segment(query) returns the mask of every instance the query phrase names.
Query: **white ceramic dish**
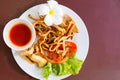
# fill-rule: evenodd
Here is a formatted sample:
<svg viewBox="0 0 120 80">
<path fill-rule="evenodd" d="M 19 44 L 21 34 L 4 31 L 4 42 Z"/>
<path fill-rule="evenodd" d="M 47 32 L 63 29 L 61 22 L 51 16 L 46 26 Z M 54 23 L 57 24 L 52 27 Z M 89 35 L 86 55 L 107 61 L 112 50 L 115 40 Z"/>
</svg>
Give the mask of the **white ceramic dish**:
<svg viewBox="0 0 120 80">
<path fill-rule="evenodd" d="M 17 50 L 17 51 L 24 50 L 30 47 L 30 45 L 31 47 L 34 42 L 36 38 L 36 33 L 34 28 L 33 27 L 32 23 L 23 19 L 15 18 L 17 19 L 14 19 L 8 22 L 5 27 L 3 33 L 3 37 L 5 42 L 8 46 L 9 47 L 12 49 Z M 13 26 L 17 24 L 18 24 L 21 23 L 27 25 L 27 26 L 30 30 L 32 35 L 30 36 L 32 36 L 30 40 L 26 45 L 22 46 L 18 46 L 12 43 L 12 42 L 9 37 L 11 28 L 15 27 Z"/>
<path fill-rule="evenodd" d="M 77 53 L 76 54 L 78 58 L 84 61 L 87 55 L 89 46 L 89 39 L 87 30 L 85 25 L 81 18 L 72 10 L 67 7 L 66 7 L 62 5 L 61 6 L 63 10 L 64 14 L 68 14 L 75 20 L 77 27 L 78 25 L 79 33 L 77 34 L 75 34 L 74 41 L 77 45 L 78 47 Z M 18 52 L 14 50 L 12 50 L 13 56 L 15 59 L 15 60 L 21 69 L 29 75 L 37 79 L 44 80 L 46 79 L 42 76 L 43 69 L 38 68 L 35 64 L 31 64 L 29 63 L 20 56 L 19 52 Z M 40 5 L 37 5 L 33 7 L 24 12 L 20 17 L 22 19 L 26 19 L 24 20 L 32 21 L 28 18 L 28 14 L 31 14 L 35 17 L 37 17 L 38 13 L 38 6 Z M 60 80 L 65 78 L 71 75 L 59 76 L 57 76 L 53 74 L 54 75 L 50 75 L 48 80 Z M 45 4 L 39 4 L 42 5 L 47 5 Z"/>
</svg>

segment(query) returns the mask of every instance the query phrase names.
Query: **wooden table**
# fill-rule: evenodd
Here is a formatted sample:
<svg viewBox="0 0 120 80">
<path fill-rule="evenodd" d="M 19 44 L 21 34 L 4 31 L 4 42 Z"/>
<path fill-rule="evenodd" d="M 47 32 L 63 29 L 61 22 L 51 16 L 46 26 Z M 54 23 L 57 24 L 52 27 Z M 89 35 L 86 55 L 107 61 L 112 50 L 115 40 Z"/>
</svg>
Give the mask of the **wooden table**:
<svg viewBox="0 0 120 80">
<path fill-rule="evenodd" d="M 86 25 L 88 30 L 90 41 L 90 46 L 87 58 L 86 59 L 82 69 L 78 75 L 67 77 L 69 78 L 63 79 L 66 80 L 120 80 L 120 0 L 57 0 L 60 4 L 64 5 L 72 9 L 82 18 Z M 21 70 L 15 61 L 12 55 L 10 48 L 7 47 L 3 40 L 2 32 L 5 25 L 11 19 L 19 17 L 23 12 L 29 8 L 38 4 L 44 3 L 47 1 L 45 0 L 0 0 L 0 46 L 0 80 L 37 80 L 31 77 Z"/>
</svg>

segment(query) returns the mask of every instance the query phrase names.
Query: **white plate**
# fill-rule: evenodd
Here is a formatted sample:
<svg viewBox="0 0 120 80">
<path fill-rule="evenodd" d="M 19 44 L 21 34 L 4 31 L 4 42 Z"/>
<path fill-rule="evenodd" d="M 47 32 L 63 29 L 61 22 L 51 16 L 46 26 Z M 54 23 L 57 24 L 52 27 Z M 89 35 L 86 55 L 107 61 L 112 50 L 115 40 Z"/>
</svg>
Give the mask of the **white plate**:
<svg viewBox="0 0 120 80">
<path fill-rule="evenodd" d="M 66 7 L 62 5 L 61 6 L 65 14 L 69 14 L 75 21 L 77 26 L 78 26 L 79 32 L 78 34 L 75 34 L 75 36 L 74 40 L 77 45 L 78 49 L 76 54 L 78 58 L 84 61 L 87 55 L 89 46 L 89 39 L 87 30 L 85 25 L 81 18 L 72 10 L 67 7 Z M 36 68 L 38 67 L 34 64 L 31 64 L 29 63 L 24 59 L 20 56 L 19 52 L 12 50 L 13 56 L 15 60 L 21 69 L 29 75 L 37 79 L 44 80 L 46 79 L 42 76 L 43 70 L 44 69 Z M 38 13 L 38 6 L 40 5 L 37 5 L 33 7 L 24 12 L 20 17 L 22 19 L 24 19 L 30 21 L 29 17 L 28 19 L 28 14 L 32 14 L 33 16 L 37 17 Z M 56 76 L 53 74 L 54 75 L 50 75 L 48 80 L 60 80 L 65 78 L 71 75 L 60 76 Z M 39 4 L 42 5 L 47 5 L 45 4 Z"/>
</svg>

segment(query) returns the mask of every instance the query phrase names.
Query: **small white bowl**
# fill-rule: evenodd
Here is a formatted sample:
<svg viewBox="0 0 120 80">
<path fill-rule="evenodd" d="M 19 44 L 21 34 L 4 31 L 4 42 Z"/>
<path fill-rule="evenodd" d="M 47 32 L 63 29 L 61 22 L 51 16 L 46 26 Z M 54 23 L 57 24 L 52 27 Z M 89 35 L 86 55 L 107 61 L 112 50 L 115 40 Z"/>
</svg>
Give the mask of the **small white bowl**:
<svg viewBox="0 0 120 80">
<path fill-rule="evenodd" d="M 4 40 L 8 47 L 14 50 L 19 51 L 24 50 L 32 46 L 32 45 L 35 41 L 36 37 L 36 33 L 33 25 L 31 25 L 33 24 L 27 21 L 22 19 L 17 18 L 15 19 L 14 19 L 10 21 L 6 24 L 4 29 L 3 32 L 3 36 Z M 12 43 L 9 36 L 10 35 L 10 31 L 12 27 L 14 27 L 15 24 L 19 24 L 20 23 L 24 24 L 30 29 L 31 33 L 31 39 L 30 40 L 26 45 L 22 46 L 18 46 Z"/>
</svg>

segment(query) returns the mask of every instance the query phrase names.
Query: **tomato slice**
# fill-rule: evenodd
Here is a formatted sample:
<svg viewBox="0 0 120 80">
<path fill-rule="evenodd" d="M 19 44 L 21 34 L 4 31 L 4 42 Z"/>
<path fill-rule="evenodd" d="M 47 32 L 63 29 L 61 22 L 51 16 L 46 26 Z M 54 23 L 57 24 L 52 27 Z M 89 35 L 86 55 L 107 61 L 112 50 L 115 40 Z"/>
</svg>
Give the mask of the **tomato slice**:
<svg viewBox="0 0 120 80">
<path fill-rule="evenodd" d="M 68 58 L 76 54 L 77 48 L 76 44 L 73 42 L 67 41 L 65 43 L 67 49 L 68 47 L 68 51 L 64 57 L 63 58 L 62 54 L 58 54 L 54 52 L 52 52 L 45 50 L 44 53 L 43 57 L 49 62 L 54 63 L 61 63 L 65 62 Z M 61 49 L 62 49 L 61 45 L 60 48 Z"/>
<path fill-rule="evenodd" d="M 48 54 L 50 59 L 55 61 L 58 62 L 62 60 L 62 56 L 63 55 L 54 53 L 50 53 Z"/>
<path fill-rule="evenodd" d="M 66 46 L 69 50 L 68 49 L 69 57 L 70 57 L 75 55 L 77 50 L 77 45 L 73 42 L 67 41 L 65 42 Z"/>
<path fill-rule="evenodd" d="M 55 52 L 44 51 L 45 55 L 42 56 L 49 62 L 54 63 L 62 63 L 66 61 L 66 60 L 70 57 L 66 56 L 63 58 L 61 54 L 53 53 Z"/>
</svg>

